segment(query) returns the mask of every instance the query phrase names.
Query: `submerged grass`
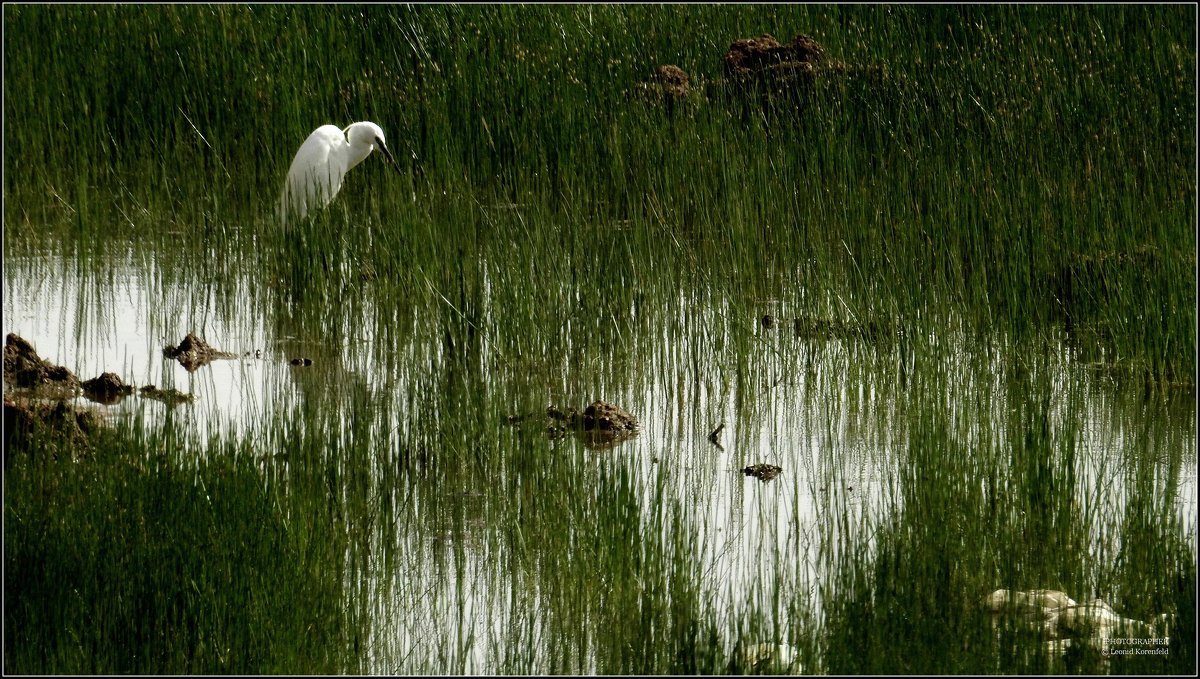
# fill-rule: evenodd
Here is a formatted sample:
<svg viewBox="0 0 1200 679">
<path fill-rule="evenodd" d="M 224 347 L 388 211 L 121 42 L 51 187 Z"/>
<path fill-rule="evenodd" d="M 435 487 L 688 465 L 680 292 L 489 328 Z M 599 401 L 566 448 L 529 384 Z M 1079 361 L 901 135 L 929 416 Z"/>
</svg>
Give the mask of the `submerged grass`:
<svg viewBox="0 0 1200 679">
<path fill-rule="evenodd" d="M 1128 441 L 1112 450 L 1094 450 L 1085 432 L 1086 402 L 1080 381 L 1051 376 L 1044 361 L 1013 380 L 1000 392 L 1008 418 L 997 420 L 986 389 L 951 410 L 923 407 L 918 404 L 962 392 L 953 382 L 923 377 L 905 391 L 904 400 L 917 407 L 916 417 L 905 417 L 907 432 L 899 451 L 898 477 L 889 480 L 898 511 L 859 533 L 872 538 L 847 544 L 851 556 L 831 571 L 825 659 L 832 673 L 1126 673 L 1167 674 L 1190 671 L 1194 664 L 1195 528 L 1179 516 L 1178 480 L 1157 478 L 1163 466 L 1146 464 L 1148 450 L 1186 452 L 1187 446 L 1165 448 L 1152 436 L 1130 431 Z M 1078 641 L 1066 655 L 1047 650 L 1045 633 L 993 618 L 983 604 L 984 595 L 1001 588 L 1013 590 L 1052 589 L 1066 592 L 1083 602 L 1103 597 L 1124 616 L 1146 621 L 1161 613 L 1176 616 L 1168 655 L 1108 657 Z M 1126 485 L 1124 515 L 1113 514 L 1113 486 Z M 1097 454 L 1112 466 L 1095 470 Z"/>
<path fill-rule="evenodd" d="M 1195 365 L 1195 9 L 1190 7 L 512 6 L 5 6 L 5 257 L 53 249 L 85 265 L 118 254 L 153 261 L 157 286 L 185 288 L 192 306 L 266 319 L 270 336 L 319 345 L 322 371 L 294 375 L 299 404 L 247 440 L 197 442 L 136 423 L 80 461 L 49 439 L 5 451 L 6 672 L 388 672 L 745 673 L 735 649 L 760 642 L 793 644 L 811 672 L 1036 672 L 1060 668 L 997 639 L 975 603 L 992 589 L 1049 587 L 1121 597 L 1133 617 L 1177 609 L 1186 642 L 1194 628 L 1195 535 L 1173 517 L 1185 442 L 1171 432 L 1195 414 L 1147 410 L 1145 430 L 1123 451 L 1124 515 L 1088 498 L 1083 386 L 1046 368 L 1060 347 L 1153 404 L 1192 394 Z M 832 499 L 822 529 L 820 606 L 803 577 L 806 544 L 762 545 L 761 587 L 728 593 L 699 534 L 713 531 L 672 490 L 691 466 L 733 465 L 759 452 L 754 425 L 800 404 L 818 409 L 816 483 L 833 486 L 850 442 L 890 456 L 887 519 L 862 519 Z M 647 477 L 635 458 L 499 427 L 505 416 L 655 391 L 665 410 L 703 408 L 715 427 L 727 411 L 742 424 L 725 457 L 685 450 Z M 371 158 L 351 173 L 337 201 L 310 221 L 282 233 L 271 212 L 292 152 L 316 125 L 368 119 L 381 124 L 405 177 Z M 813 35 L 836 60 L 882 68 L 879 80 L 829 80 L 800 96 L 724 96 L 715 88 L 730 41 L 764 33 Z M 669 108 L 637 98 L 634 87 L 667 62 L 691 73 L 693 93 Z M 467 605 L 473 576 L 508 596 L 503 625 Z M 1194 648 L 1179 641 L 1166 661 L 1128 668 L 1169 673 L 1194 667 Z M 773 432 L 769 454 L 789 454 Z M 1086 657 L 1070 669 L 1107 668 Z"/>
</svg>

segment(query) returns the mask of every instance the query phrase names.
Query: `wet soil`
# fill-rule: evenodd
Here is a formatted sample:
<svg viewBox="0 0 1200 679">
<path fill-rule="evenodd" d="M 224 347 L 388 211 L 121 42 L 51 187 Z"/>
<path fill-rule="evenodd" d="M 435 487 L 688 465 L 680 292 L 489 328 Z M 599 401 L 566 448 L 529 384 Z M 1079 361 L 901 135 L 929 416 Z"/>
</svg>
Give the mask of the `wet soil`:
<svg viewBox="0 0 1200 679">
<path fill-rule="evenodd" d="M 9 459 L 10 450 L 41 449 L 66 452 L 75 458 L 86 453 L 94 436 L 104 429 L 102 416 L 94 411 L 70 403 L 81 391 L 88 400 L 104 405 L 113 405 L 133 393 L 133 387 L 124 383 L 116 373 L 106 372 L 95 378 L 82 382 L 67 368 L 53 364 L 41 358 L 27 340 L 11 333 L 6 338 L 4 364 L 4 439 L 5 461 Z M 192 397 L 173 390 L 163 392 L 151 386 L 141 389 L 142 396 L 170 402 L 192 401 Z"/>
<path fill-rule="evenodd" d="M 181 343 L 177 346 L 169 346 L 163 349 L 164 357 L 177 360 L 188 372 L 192 372 L 216 359 L 232 359 L 238 357 L 233 353 L 218 351 L 193 333 L 188 333 Z"/>
<path fill-rule="evenodd" d="M 139 391 L 141 397 L 159 401 L 166 403 L 169 407 L 183 403 L 190 403 L 194 401 L 194 395 L 181 392 L 172 388 L 162 390 L 153 385 L 145 385 Z"/>
<path fill-rule="evenodd" d="M 687 99 L 691 92 L 689 75 L 682 69 L 677 66 L 668 64 L 659 66 L 648 80 L 637 84 L 633 92 L 646 101 L 653 103 L 660 103 L 670 107 Z"/>
<path fill-rule="evenodd" d="M 67 368 L 55 365 L 41 358 L 29 342 L 11 332 L 6 339 L 4 369 L 6 404 L 9 400 L 9 389 L 22 389 L 24 400 L 68 400 L 75 397 L 81 391 L 88 400 L 105 405 L 114 405 L 133 393 L 134 387 L 123 382 L 118 374 L 106 372 L 95 378 L 82 382 Z M 196 367 L 215 358 L 231 358 L 235 355 L 214 350 L 201 339 L 189 334 L 178 348 L 169 347 L 164 353 Z M 150 384 L 139 389 L 139 395 L 172 405 L 193 401 L 194 397 L 174 389 L 161 390 Z M 41 411 L 36 406 L 25 406 L 30 415 Z"/>
<path fill-rule="evenodd" d="M 693 78 L 681 68 L 672 64 L 659 65 L 646 80 L 635 85 L 632 92 L 643 100 L 664 105 L 671 111 L 679 101 L 721 98 L 765 105 L 775 102 L 805 103 L 816 87 L 830 85 L 839 86 L 861 84 L 864 91 L 891 92 L 889 85 L 894 79 L 884 66 L 876 64 L 863 65 L 847 63 L 829 56 L 823 46 L 810 36 L 799 34 L 786 44 L 781 43 L 772 35 L 764 34 L 757 37 L 735 39 L 722 57 L 723 65 L 722 77 L 708 80 Z"/>
<path fill-rule="evenodd" d="M 110 372 L 106 372 L 97 377 L 83 382 L 81 386 L 85 394 L 90 400 L 107 405 L 115 404 L 132 393 L 134 387 L 124 384 L 118 375 Z"/>
<path fill-rule="evenodd" d="M 798 35 L 786 45 L 781 45 L 770 33 L 758 37 L 734 40 L 724 56 L 724 74 L 728 83 L 739 86 L 769 78 L 813 78 L 818 67 L 825 61 L 825 49 L 810 36 Z"/>
<path fill-rule="evenodd" d="M 4 462 L 8 463 L 11 455 L 18 451 L 33 449 L 35 442 L 38 449 L 54 451 L 56 456 L 63 453 L 80 458 L 89 451 L 91 438 L 103 428 L 103 422 L 98 414 L 88 410 L 75 408 L 64 401 L 31 400 L 19 399 L 4 395 Z"/>
<path fill-rule="evenodd" d="M 543 424 L 545 433 L 553 439 L 565 437 L 570 434 L 576 435 L 589 447 L 598 449 L 611 447 L 636 436 L 640 430 L 640 424 L 636 417 L 619 406 L 598 399 L 581 412 L 571 407 L 566 408 L 551 406 L 547 408 Z M 521 415 L 507 417 L 508 424 L 519 425 L 537 418 Z"/>
<path fill-rule="evenodd" d="M 816 341 L 835 339 L 863 341 L 869 344 L 882 344 L 899 337 L 904 332 L 893 321 L 882 319 L 866 319 L 859 321 L 832 320 L 808 317 L 799 317 L 792 320 L 792 330 L 795 337 L 805 340 Z"/>
<path fill-rule="evenodd" d="M 80 387 L 79 379 L 67 368 L 53 364 L 41 358 L 29 342 L 11 332 L 6 338 L 4 354 L 4 378 L 7 385 L 25 389 L 34 389 L 45 392 L 59 392 L 68 397 L 76 395 Z"/>
</svg>

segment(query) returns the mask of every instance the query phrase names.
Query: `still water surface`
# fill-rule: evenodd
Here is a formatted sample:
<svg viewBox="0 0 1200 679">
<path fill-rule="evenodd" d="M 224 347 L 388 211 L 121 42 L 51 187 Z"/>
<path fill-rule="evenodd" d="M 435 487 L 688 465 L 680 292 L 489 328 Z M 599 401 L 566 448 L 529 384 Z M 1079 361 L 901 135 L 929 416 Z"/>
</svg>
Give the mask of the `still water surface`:
<svg viewBox="0 0 1200 679">
<path fill-rule="evenodd" d="M 853 340 L 799 342 L 784 329 L 767 329 L 753 319 L 733 319 L 723 304 L 700 304 L 681 293 L 674 314 L 712 338 L 752 332 L 762 352 L 758 360 L 734 367 L 720 351 L 674 341 L 670 332 L 632 337 L 632 355 L 650 358 L 619 381 L 603 367 L 563 364 L 563 379 L 545 381 L 542 394 L 513 394 L 530 388 L 484 346 L 482 390 L 501 415 L 527 401 L 581 408 L 597 397 L 615 402 L 640 417 L 640 436 L 609 449 L 591 450 L 571 436 L 553 443 L 550 450 L 567 458 L 582 455 L 587 465 L 615 465 L 634 471 L 645 504 L 669 497 L 681 503 L 698 538 L 709 601 L 735 610 L 769 581 L 788 591 L 806 591 L 819 616 L 823 576 L 837 562 L 842 544 L 872 542 L 871 527 L 904 505 L 892 482 L 907 446 L 906 415 L 913 407 L 893 373 L 857 367 L 872 350 Z M 4 331 L 21 335 L 48 361 L 68 367 L 84 380 L 112 371 L 134 387 L 150 384 L 194 394 L 195 402 L 170 409 L 176 427 L 191 430 L 199 443 L 212 436 L 263 437 L 263 429 L 307 398 L 333 406 L 357 389 L 379 399 L 373 428 L 389 432 L 394 449 L 379 454 L 380 465 L 397 458 L 417 418 L 492 417 L 490 413 L 422 413 L 432 407 L 417 385 L 445 351 L 439 337 L 416 321 L 404 345 L 384 347 L 405 332 L 380 339 L 369 287 L 342 321 L 345 341 L 331 347 L 318 337 L 293 335 L 261 302 L 262 280 L 251 276 L 226 278 L 219 285 L 163 275 L 154 262 L 129 255 L 101 265 L 55 255 L 4 260 Z M 388 673 L 422 665 L 475 673 L 506 665 L 506 654 L 550 644 L 528 620 L 538 618 L 534 583 L 519 584 L 489 521 L 490 508 L 510 501 L 498 488 L 468 483 L 445 492 L 460 520 L 402 520 L 406 529 L 379 533 L 394 542 L 374 553 L 399 555 L 399 563 L 377 557 L 360 565 L 372 573 L 365 594 L 375 620 L 367 654 L 370 672 Z M 1163 492 L 1172 494 L 1189 540 L 1195 545 L 1196 472 L 1195 409 L 1189 396 L 1163 404 L 1114 383 L 1105 373 L 1075 364 L 1068 349 L 1060 346 L 1045 367 L 1056 386 L 1051 418 L 1079 417 L 1076 501 L 1082 509 L 1120 518 L 1126 500 L 1128 452 L 1152 435 Z M 939 341 L 956 348 L 939 368 L 945 393 L 933 399 L 966 450 L 989 441 L 980 433 L 1005 419 L 1018 400 L 1000 359 L 951 336 Z M 240 358 L 216 361 L 191 373 L 162 355 L 163 347 L 177 343 L 190 331 Z M 136 394 L 111 407 L 76 400 L 116 418 L 139 416 L 151 424 L 162 423 L 169 410 L 163 403 L 139 398 Z M 497 416 L 493 446 L 503 450 L 540 431 L 505 426 Z M 759 462 L 783 467 L 782 476 L 765 483 L 741 473 L 742 467 Z M 573 393 L 571 370 L 591 371 L 596 393 Z M 1092 552 L 1109 549 L 1104 521 L 1093 523 Z M 995 425 L 990 444 L 1005 445 L 1003 427 Z M 289 365 L 297 356 L 314 359 L 310 368 Z M 724 424 L 714 444 L 709 433 Z M 409 502 L 408 512 L 428 511 Z"/>
</svg>

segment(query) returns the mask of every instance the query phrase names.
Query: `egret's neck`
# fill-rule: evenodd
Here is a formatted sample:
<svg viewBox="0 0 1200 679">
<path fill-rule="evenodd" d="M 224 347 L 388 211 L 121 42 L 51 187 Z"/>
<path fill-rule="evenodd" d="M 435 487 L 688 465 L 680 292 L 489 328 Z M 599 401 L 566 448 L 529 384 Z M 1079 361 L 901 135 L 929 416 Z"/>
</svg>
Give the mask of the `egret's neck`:
<svg viewBox="0 0 1200 679">
<path fill-rule="evenodd" d="M 346 159 L 346 171 L 348 171 L 360 163 L 371 153 L 372 149 L 371 145 L 364 145 L 351 143 L 348 146 L 345 157 Z"/>
</svg>

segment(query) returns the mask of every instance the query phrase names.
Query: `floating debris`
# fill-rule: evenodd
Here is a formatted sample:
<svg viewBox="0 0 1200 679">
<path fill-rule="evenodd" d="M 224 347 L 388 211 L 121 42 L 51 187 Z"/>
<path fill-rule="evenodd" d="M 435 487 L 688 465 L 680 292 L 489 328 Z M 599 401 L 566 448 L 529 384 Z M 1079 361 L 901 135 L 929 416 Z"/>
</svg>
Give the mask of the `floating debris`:
<svg viewBox="0 0 1200 679">
<path fill-rule="evenodd" d="M 194 396 L 191 394 L 186 394 L 172 388 L 164 390 L 158 388 L 153 385 L 145 385 L 138 391 L 142 397 L 160 401 L 165 403 L 169 406 L 173 406 L 182 403 L 190 403 L 194 401 Z"/>
<path fill-rule="evenodd" d="M 772 480 L 778 476 L 782 471 L 781 467 L 768 464 L 757 464 L 743 468 L 743 473 L 748 476 L 753 476 L 765 482 Z"/>
</svg>

